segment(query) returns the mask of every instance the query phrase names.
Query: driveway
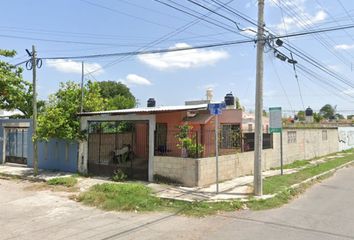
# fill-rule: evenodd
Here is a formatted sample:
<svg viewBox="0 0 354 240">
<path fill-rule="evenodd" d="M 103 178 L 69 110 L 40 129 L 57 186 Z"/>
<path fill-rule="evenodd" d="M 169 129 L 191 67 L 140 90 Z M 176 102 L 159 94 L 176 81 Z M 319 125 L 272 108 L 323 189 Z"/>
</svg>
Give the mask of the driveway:
<svg viewBox="0 0 354 240">
<path fill-rule="evenodd" d="M 249 211 L 242 211 L 231 213 L 225 213 L 215 216 L 204 218 L 189 218 L 166 213 L 151 213 L 147 214 L 106 212 L 93 208 L 87 207 L 68 199 L 70 193 L 46 191 L 34 191 L 29 188 L 34 184 L 29 182 L 0 180 L 0 239 L 266 239 L 354 239 L 354 167 L 339 170 L 335 176 L 309 189 L 304 195 L 279 209 L 255 212 Z"/>
</svg>

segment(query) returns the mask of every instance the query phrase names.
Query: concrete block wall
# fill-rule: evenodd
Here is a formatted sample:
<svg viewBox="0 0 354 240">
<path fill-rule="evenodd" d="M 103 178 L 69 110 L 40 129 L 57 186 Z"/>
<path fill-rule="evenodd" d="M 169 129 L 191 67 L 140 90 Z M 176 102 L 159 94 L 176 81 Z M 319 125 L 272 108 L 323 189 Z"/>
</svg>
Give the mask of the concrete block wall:
<svg viewBox="0 0 354 240">
<path fill-rule="evenodd" d="M 284 129 L 283 133 L 283 154 L 284 164 L 288 164 L 297 160 L 310 159 L 316 157 L 322 156 L 339 151 L 338 129 Z M 206 186 L 215 183 L 216 175 L 216 165 L 214 157 L 195 159 L 168 157 L 163 156 L 159 157 L 155 156 L 154 161 L 154 173 L 177 180 L 186 186 Z M 219 156 L 219 180 L 223 181 L 242 176 L 253 174 L 254 151 L 250 152 L 237 153 L 229 155 Z M 263 170 L 267 170 L 271 168 L 280 166 L 280 134 L 276 132 L 273 136 L 273 149 L 267 149 L 262 151 L 262 166 Z M 296 131 L 296 142 L 288 142 L 288 131 Z M 327 138 L 323 137 L 323 130 L 326 130 Z"/>
<path fill-rule="evenodd" d="M 185 186 L 193 187 L 191 186 L 197 186 L 197 179 L 198 161 L 197 159 L 183 158 L 176 157 L 158 156 L 154 156 L 154 173 L 171 179 L 182 183 Z"/>
</svg>

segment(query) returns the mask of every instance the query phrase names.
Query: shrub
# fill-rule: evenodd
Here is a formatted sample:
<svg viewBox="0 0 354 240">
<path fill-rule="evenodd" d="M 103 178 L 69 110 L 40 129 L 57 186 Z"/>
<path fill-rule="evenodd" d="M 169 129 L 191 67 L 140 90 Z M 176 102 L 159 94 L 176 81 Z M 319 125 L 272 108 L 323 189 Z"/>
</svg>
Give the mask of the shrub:
<svg viewBox="0 0 354 240">
<path fill-rule="evenodd" d="M 119 169 L 117 169 L 114 173 L 113 177 L 112 175 L 112 180 L 116 182 L 118 182 L 125 181 L 127 178 L 128 177 L 127 174 L 124 173 L 123 170 Z"/>
</svg>

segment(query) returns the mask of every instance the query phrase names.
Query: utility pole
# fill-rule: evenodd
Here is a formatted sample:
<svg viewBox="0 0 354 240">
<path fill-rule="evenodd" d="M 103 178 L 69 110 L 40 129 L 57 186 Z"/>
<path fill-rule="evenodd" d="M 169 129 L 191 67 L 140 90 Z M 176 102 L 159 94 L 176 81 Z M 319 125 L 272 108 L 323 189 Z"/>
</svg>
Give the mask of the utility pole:
<svg viewBox="0 0 354 240">
<path fill-rule="evenodd" d="M 84 93 L 83 89 L 84 85 L 84 61 L 82 61 L 82 68 L 81 83 L 81 96 L 80 109 L 81 114 L 83 111 L 83 101 Z"/>
<path fill-rule="evenodd" d="M 33 44 L 32 49 L 32 53 L 31 57 L 32 63 L 33 85 L 33 137 L 34 135 L 33 142 L 33 158 L 34 176 L 38 175 L 38 153 L 37 134 L 37 101 L 36 82 L 36 71 L 37 63 L 35 46 Z"/>
<path fill-rule="evenodd" d="M 255 139 L 254 162 L 254 193 L 257 197 L 262 195 L 262 158 L 263 132 L 262 128 L 263 102 L 263 70 L 264 66 L 263 59 L 265 42 L 264 31 L 264 0 L 258 0 L 258 19 L 257 42 L 257 50 L 256 73 L 256 83 L 255 106 Z"/>
</svg>

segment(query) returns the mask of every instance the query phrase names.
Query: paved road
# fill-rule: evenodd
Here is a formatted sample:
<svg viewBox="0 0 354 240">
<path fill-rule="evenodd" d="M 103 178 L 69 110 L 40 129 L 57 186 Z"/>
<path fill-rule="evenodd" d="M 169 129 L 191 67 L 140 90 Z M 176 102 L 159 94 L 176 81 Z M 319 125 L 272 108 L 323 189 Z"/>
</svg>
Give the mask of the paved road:
<svg viewBox="0 0 354 240">
<path fill-rule="evenodd" d="M 164 213 L 142 214 L 106 212 L 84 206 L 68 199 L 68 194 L 48 191 L 32 191 L 27 189 L 30 183 L 0 180 L 0 239 L 153 239 L 273 239 L 297 239 L 354 239 L 354 168 L 347 168 L 340 171 L 333 177 L 309 189 L 303 196 L 289 204 L 278 209 L 257 212 L 247 211 L 242 211 L 205 218 L 188 218 Z"/>
</svg>

